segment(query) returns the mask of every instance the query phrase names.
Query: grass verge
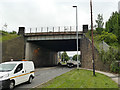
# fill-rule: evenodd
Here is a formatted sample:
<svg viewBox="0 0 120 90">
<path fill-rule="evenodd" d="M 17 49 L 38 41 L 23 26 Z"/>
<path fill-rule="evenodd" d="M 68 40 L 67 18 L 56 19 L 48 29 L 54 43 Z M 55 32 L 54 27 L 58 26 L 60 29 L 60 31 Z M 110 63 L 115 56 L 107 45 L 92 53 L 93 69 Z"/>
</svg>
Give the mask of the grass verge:
<svg viewBox="0 0 120 90">
<path fill-rule="evenodd" d="M 0 42 L 10 40 L 15 38 L 19 36 L 20 35 L 14 34 L 6 34 L 8 35 L 4 35 L 0 38 Z"/>
<path fill-rule="evenodd" d="M 49 81 L 48 82 L 41 85 L 35 88 L 38 90 L 40 88 L 118 88 L 117 82 L 116 84 L 115 82 L 111 80 L 112 79 L 102 74 L 98 73 L 97 72 L 95 78 L 92 74 L 92 71 L 85 70 L 79 69 L 81 70 L 73 69 L 75 70 L 71 70 L 71 71 L 61 75 L 62 76 L 59 76 Z"/>
</svg>

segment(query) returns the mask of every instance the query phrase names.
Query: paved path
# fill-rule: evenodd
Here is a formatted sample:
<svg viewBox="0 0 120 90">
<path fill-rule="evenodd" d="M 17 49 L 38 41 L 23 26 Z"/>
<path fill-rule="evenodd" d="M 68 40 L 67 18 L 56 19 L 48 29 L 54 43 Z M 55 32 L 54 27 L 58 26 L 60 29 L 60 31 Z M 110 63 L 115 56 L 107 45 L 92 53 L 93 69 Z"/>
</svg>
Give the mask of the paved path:
<svg viewBox="0 0 120 90">
<path fill-rule="evenodd" d="M 49 67 L 45 68 L 39 68 L 35 70 L 35 77 L 32 83 L 30 84 L 25 83 L 20 85 L 16 86 L 14 90 L 24 90 L 22 89 L 26 90 L 30 90 L 28 89 L 33 88 L 40 85 L 41 84 L 48 81 L 49 80 L 50 80 L 56 77 L 57 76 L 58 76 L 69 71 L 73 69 L 74 68 L 62 67 Z"/>
<path fill-rule="evenodd" d="M 105 72 L 96 70 L 94 71 L 105 75 L 109 77 L 114 81 L 117 83 L 118 83 L 119 87 L 120 85 L 120 76 L 118 74 L 114 74 L 107 72 Z M 91 70 L 92 72 L 92 69 L 88 69 L 86 70 Z M 82 69 L 87 69 L 85 68 L 79 68 Z"/>
</svg>

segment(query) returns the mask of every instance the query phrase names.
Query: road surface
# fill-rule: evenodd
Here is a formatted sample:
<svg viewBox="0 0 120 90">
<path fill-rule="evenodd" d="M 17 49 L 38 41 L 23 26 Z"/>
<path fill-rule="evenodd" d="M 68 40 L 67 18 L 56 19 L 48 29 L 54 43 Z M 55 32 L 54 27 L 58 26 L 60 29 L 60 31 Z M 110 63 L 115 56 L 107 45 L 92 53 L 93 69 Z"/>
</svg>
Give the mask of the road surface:
<svg viewBox="0 0 120 90">
<path fill-rule="evenodd" d="M 55 77 L 67 72 L 71 70 L 72 70 L 72 68 L 64 67 L 47 67 L 45 68 L 39 68 L 35 70 L 35 77 L 32 83 L 30 84 L 24 83 L 15 87 L 14 90 L 18 90 L 23 89 L 21 90 L 25 89 L 23 90 L 30 90 L 28 89 L 33 88 L 40 85 L 41 84 L 47 82 L 47 81 L 52 79 L 55 78 Z"/>
</svg>

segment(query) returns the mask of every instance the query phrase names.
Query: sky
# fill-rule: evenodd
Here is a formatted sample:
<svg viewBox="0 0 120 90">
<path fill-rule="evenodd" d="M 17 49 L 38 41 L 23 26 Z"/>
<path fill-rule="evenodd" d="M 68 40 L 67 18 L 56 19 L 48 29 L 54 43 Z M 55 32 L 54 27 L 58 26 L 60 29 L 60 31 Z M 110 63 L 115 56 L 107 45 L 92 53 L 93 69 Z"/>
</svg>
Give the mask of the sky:
<svg viewBox="0 0 120 90">
<path fill-rule="evenodd" d="M 26 28 L 26 32 L 30 31 L 29 30 L 28 28 L 42 27 L 61 26 L 75 26 L 76 19 L 75 14 L 76 16 L 76 10 L 72 6 L 76 5 L 78 8 L 78 22 L 79 30 L 82 31 L 82 25 L 84 24 L 88 24 L 90 27 L 90 0 L 0 0 L 0 29 L 2 29 L 2 28 L 5 23 L 7 24 L 7 28 L 6 31 L 13 31 L 13 30 L 18 32 L 18 27 L 24 26 Z M 111 16 L 112 12 L 118 11 L 118 1 L 120 1 L 120 0 L 93 0 L 93 17 L 94 25 L 96 24 L 95 21 L 97 19 L 97 15 L 99 14 L 103 14 L 104 22 L 106 22 L 109 18 Z"/>
</svg>

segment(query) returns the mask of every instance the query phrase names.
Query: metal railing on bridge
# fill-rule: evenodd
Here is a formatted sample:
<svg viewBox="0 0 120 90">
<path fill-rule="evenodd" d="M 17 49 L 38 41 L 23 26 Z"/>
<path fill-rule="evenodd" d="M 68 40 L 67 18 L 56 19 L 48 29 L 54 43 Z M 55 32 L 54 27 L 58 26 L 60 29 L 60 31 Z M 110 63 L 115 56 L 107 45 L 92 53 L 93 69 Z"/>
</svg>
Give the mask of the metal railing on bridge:
<svg viewBox="0 0 120 90">
<path fill-rule="evenodd" d="M 56 27 L 38 27 L 30 28 L 26 28 L 25 32 L 26 31 L 25 33 L 44 33 L 48 32 L 46 33 L 51 32 L 76 32 L 76 27 L 74 26 L 60 26 Z M 78 26 L 78 31 L 80 31 L 80 28 Z"/>
</svg>

